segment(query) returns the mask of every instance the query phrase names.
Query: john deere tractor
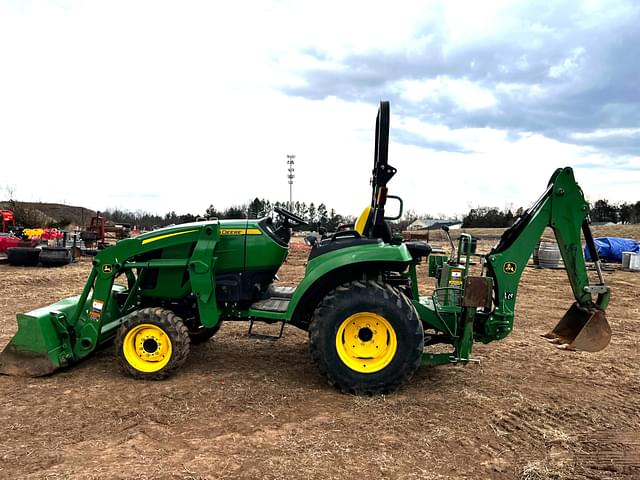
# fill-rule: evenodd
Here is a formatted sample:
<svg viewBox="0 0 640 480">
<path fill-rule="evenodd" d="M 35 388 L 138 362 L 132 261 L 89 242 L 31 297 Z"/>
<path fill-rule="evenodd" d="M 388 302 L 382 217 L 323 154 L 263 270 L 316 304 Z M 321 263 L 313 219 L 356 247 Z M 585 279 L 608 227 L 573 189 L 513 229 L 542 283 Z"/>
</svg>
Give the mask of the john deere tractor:
<svg viewBox="0 0 640 480">
<path fill-rule="evenodd" d="M 254 220 L 213 220 L 172 226 L 124 240 L 98 253 L 82 294 L 17 316 L 18 331 L 0 355 L 0 372 L 7 374 L 40 376 L 77 363 L 105 342 L 114 342 L 118 361 L 124 372 L 141 379 L 162 379 L 174 373 L 188 358 L 190 343 L 204 341 L 216 333 L 222 321 L 281 322 L 308 331 L 311 357 L 330 384 L 348 393 L 375 394 L 390 392 L 406 382 L 421 364 L 431 365 L 469 362 L 474 340 L 485 343 L 504 338 L 512 331 L 519 278 L 546 226 L 554 230 L 576 301 L 548 336 L 564 348 L 597 351 L 606 347 L 612 334 L 604 314 L 610 294 L 602 276 L 595 246 L 589 229 L 588 206 L 570 168 L 556 169 L 540 199 L 509 228 L 495 247 L 482 260 L 482 273 L 474 276 L 470 274 L 472 238 L 463 233 L 450 256 L 433 255 L 430 245 L 420 241 L 406 242 L 393 236 L 384 212 L 388 196 L 387 185 L 397 170 L 388 164 L 389 104 L 382 101 L 377 115 L 371 201 L 353 227 L 325 237 L 311 248 L 304 278 L 295 289 L 274 286 L 274 276 L 286 258 L 292 228 L 306 224 L 302 218 L 282 208 L 274 208 L 275 216 Z M 419 296 L 417 265 L 427 259 L 429 275 L 436 279 L 432 295 Z M 599 281 L 590 284 L 581 247 L 581 230 L 595 264 Z M 441 353 L 425 353 L 425 346 L 443 344 Z"/>
</svg>

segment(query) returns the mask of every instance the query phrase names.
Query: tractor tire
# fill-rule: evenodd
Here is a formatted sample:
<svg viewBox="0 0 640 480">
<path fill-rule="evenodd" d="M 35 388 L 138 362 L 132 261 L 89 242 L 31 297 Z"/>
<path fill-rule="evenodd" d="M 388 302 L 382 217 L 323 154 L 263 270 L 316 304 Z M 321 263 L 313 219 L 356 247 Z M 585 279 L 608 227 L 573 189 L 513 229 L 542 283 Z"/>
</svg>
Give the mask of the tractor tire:
<svg viewBox="0 0 640 480">
<path fill-rule="evenodd" d="M 153 380 L 161 380 L 166 378 L 186 362 L 190 348 L 190 343 L 188 331 L 181 318 L 169 310 L 154 307 L 139 310 L 131 314 L 125 323 L 119 327 L 115 338 L 116 356 L 121 369 L 126 373 L 138 379 Z"/>
<path fill-rule="evenodd" d="M 343 284 L 332 291 L 322 300 L 314 312 L 309 329 L 310 348 L 312 359 L 329 383 L 345 393 L 373 395 L 390 393 L 408 381 L 420 365 L 424 341 L 423 327 L 413 306 L 404 294 L 387 284 L 374 280 L 363 280 Z"/>
<path fill-rule="evenodd" d="M 39 260 L 42 265 L 46 267 L 59 267 L 70 264 L 72 260 L 72 253 L 70 248 L 54 247 L 43 247 L 39 256 Z"/>
<path fill-rule="evenodd" d="M 39 262 L 40 249 L 31 247 L 12 247 L 7 249 L 7 255 L 9 264 L 13 266 L 37 266 Z"/>
<path fill-rule="evenodd" d="M 80 233 L 80 237 L 83 242 L 96 242 L 98 239 L 98 233 L 96 232 L 88 231 L 84 231 Z"/>
<path fill-rule="evenodd" d="M 188 332 L 190 338 L 191 344 L 198 344 L 203 343 L 207 341 L 215 335 L 219 330 L 222 323 L 221 319 L 215 326 L 210 328 L 200 325 L 194 329 L 189 329 Z"/>
</svg>

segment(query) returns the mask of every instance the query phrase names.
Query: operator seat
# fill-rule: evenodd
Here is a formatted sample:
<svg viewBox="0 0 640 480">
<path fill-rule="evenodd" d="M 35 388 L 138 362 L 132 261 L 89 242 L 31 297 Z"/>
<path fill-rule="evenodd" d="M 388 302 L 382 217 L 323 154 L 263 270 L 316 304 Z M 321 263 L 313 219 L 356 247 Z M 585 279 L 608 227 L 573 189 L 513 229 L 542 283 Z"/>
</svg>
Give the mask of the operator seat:
<svg viewBox="0 0 640 480">
<path fill-rule="evenodd" d="M 354 230 L 356 231 L 362 236 L 370 238 L 380 238 L 386 243 L 397 244 L 398 242 L 393 240 L 391 228 L 387 221 L 383 219 L 375 224 L 373 216 L 374 211 L 371 206 L 366 206 L 358 218 L 354 226 Z"/>
<path fill-rule="evenodd" d="M 367 206 L 358 218 L 354 226 L 354 230 L 363 237 L 376 238 L 382 239 L 385 243 L 398 244 L 404 244 L 414 260 L 419 261 L 421 258 L 426 257 L 431 253 L 432 249 L 431 245 L 424 241 L 417 240 L 411 241 L 404 241 L 398 242 L 393 239 L 391 229 L 389 223 L 384 220 L 378 223 L 377 228 L 372 228 L 373 220 L 373 210 L 371 206 Z"/>
</svg>

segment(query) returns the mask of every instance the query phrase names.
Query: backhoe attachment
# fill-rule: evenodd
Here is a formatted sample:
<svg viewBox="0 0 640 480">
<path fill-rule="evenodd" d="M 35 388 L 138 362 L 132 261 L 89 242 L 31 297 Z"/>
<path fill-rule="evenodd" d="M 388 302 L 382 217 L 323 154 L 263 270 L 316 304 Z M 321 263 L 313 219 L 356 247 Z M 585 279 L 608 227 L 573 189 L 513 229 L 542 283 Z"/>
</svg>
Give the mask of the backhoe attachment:
<svg viewBox="0 0 640 480">
<path fill-rule="evenodd" d="M 595 352 L 602 350 L 609 344 L 612 334 L 604 312 L 609 302 L 610 290 L 604 278 L 590 228 L 588 215 L 589 207 L 580 188 L 576 182 L 571 167 L 556 170 L 551 178 L 545 192 L 503 235 L 498 243 L 487 256 L 488 275 L 494 278 L 496 307 L 484 324 L 484 335 L 479 336 L 482 341 L 489 341 L 505 337 L 512 329 L 518 285 L 523 269 L 527 265 L 530 255 L 546 228 L 552 229 L 557 241 L 575 301 L 555 327 L 543 336 L 565 349 Z M 582 247 L 581 232 L 593 260 L 598 277 L 597 283 L 590 283 Z"/>
</svg>

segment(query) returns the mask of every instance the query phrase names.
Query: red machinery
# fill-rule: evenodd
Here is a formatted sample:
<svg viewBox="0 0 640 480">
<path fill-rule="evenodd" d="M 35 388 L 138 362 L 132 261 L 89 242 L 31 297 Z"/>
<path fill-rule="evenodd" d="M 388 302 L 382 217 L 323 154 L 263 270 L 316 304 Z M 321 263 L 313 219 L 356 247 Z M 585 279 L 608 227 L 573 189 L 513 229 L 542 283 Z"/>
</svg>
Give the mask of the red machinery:
<svg viewBox="0 0 640 480">
<path fill-rule="evenodd" d="M 2 225 L 0 233 L 7 233 L 8 227 L 12 226 L 15 227 L 15 221 L 13 212 L 8 210 L 0 210 L 1 225 Z M 20 239 L 11 235 L 0 235 L 0 253 L 5 253 L 8 248 L 14 247 L 20 245 Z"/>
<path fill-rule="evenodd" d="M 15 221 L 13 212 L 9 210 L 0 210 L 0 214 L 2 223 L 2 228 L 1 232 L 6 234 L 7 230 L 7 226 L 14 226 L 15 228 Z"/>
<path fill-rule="evenodd" d="M 114 243 L 118 240 L 130 237 L 130 232 L 131 226 L 127 224 L 115 224 L 109 220 L 105 220 L 98 211 L 96 216 L 91 218 L 90 225 L 80 235 L 85 244 L 89 248 L 93 248 L 94 244 L 97 244 L 99 248 L 110 243 Z"/>
</svg>

